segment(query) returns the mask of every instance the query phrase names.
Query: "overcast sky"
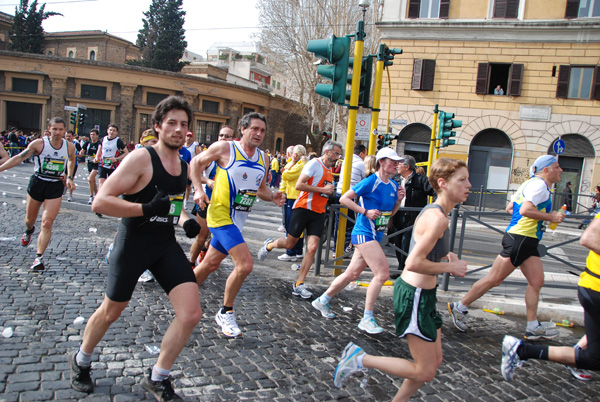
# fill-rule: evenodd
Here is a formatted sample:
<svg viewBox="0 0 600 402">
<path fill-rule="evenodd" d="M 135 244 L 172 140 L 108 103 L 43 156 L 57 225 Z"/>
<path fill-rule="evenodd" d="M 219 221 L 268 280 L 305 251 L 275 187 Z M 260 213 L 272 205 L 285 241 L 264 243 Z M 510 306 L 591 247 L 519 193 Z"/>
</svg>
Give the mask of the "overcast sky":
<svg viewBox="0 0 600 402">
<path fill-rule="evenodd" d="M 56 11 L 64 16 L 53 16 L 43 22 L 43 27 L 46 32 L 89 30 L 101 30 L 135 43 L 138 31 L 142 26 L 143 12 L 148 11 L 152 0 L 46 0 L 38 0 L 38 4 L 46 4 L 45 11 Z M 188 44 L 188 50 L 205 56 L 208 48 L 215 42 L 235 42 L 252 41 L 251 34 L 257 32 L 258 20 L 258 11 L 255 7 L 256 0 L 220 0 L 216 1 L 200 0 L 183 0 L 183 9 L 186 13 L 184 27 L 186 31 L 185 37 Z M 19 0 L 0 0 L 0 11 L 14 16 Z"/>
</svg>

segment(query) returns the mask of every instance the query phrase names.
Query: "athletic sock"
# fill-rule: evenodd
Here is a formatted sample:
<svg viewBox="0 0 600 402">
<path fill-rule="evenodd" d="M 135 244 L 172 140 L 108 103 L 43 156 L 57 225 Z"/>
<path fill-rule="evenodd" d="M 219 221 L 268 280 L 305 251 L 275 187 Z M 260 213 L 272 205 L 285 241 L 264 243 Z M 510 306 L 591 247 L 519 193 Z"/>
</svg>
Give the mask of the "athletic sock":
<svg viewBox="0 0 600 402">
<path fill-rule="evenodd" d="M 535 321 L 528 321 L 527 324 L 526 329 L 530 331 L 535 331 L 535 330 L 540 324 L 538 320 L 533 320 Z"/>
<path fill-rule="evenodd" d="M 463 305 L 461 301 L 458 301 L 455 305 L 456 309 L 461 312 L 463 313 L 467 311 L 468 309 L 468 307 L 464 305 Z"/>
<path fill-rule="evenodd" d="M 161 382 L 166 379 L 169 375 L 170 374 L 170 370 L 161 369 L 156 365 L 154 365 L 152 369 L 151 380 L 155 382 Z"/>
<path fill-rule="evenodd" d="M 233 311 L 233 307 L 228 307 L 224 305 L 222 308 L 220 313 L 223 314 L 225 314 L 230 311 Z"/>
<path fill-rule="evenodd" d="M 83 352 L 81 348 L 80 348 L 75 358 L 75 360 L 78 366 L 83 367 L 90 367 L 92 359 L 93 353 L 87 353 Z"/>
<path fill-rule="evenodd" d="M 517 354 L 521 360 L 526 360 L 530 358 L 542 360 L 548 360 L 549 348 L 547 345 L 542 345 L 528 344 L 522 343 L 517 350 Z"/>
<path fill-rule="evenodd" d="M 363 360 L 363 359 L 366 354 L 367 353 L 363 353 L 357 356 L 357 367 L 360 369 L 364 369 Z"/>
<path fill-rule="evenodd" d="M 304 283 L 303 281 L 297 281 L 295 287 L 296 285 L 296 288 Z"/>
<path fill-rule="evenodd" d="M 363 320 L 373 318 L 373 311 L 371 310 L 365 310 L 364 309 Z"/>
<path fill-rule="evenodd" d="M 323 304 L 328 304 L 329 302 L 332 298 L 328 295 L 325 293 L 324 293 L 319 297 L 319 301 Z"/>
</svg>

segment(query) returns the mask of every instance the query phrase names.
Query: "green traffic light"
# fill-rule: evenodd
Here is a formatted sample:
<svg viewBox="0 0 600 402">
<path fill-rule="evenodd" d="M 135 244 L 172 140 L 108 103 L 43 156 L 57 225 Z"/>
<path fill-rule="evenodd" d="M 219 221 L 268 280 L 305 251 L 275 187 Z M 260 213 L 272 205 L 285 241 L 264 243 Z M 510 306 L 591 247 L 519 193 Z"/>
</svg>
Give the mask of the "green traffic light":
<svg viewBox="0 0 600 402">
<path fill-rule="evenodd" d="M 440 141 L 440 146 L 441 148 L 456 144 L 456 141 L 450 138 L 456 136 L 456 132 L 451 130 L 462 126 L 462 120 L 454 120 L 455 114 L 453 113 L 448 113 L 441 111 L 439 113 L 439 127 L 438 138 Z"/>
<path fill-rule="evenodd" d="M 315 91 L 318 94 L 329 99 L 334 103 L 345 104 L 345 96 L 347 81 L 350 41 L 350 37 L 343 37 L 339 38 L 332 34 L 332 38 L 328 39 L 310 40 L 307 46 L 307 50 L 314 53 L 316 57 L 326 60 L 333 65 L 320 65 L 317 70 L 318 74 L 327 79 L 332 81 L 332 84 L 317 84 Z"/>
</svg>

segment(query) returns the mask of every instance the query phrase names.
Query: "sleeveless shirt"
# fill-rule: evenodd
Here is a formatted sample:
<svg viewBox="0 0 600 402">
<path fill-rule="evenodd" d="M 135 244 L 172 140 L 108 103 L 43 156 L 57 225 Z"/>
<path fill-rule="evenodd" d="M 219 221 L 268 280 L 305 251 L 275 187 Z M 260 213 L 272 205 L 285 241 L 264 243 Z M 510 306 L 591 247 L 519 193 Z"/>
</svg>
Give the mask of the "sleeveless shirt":
<svg viewBox="0 0 600 402">
<path fill-rule="evenodd" d="M 68 148 L 67 141 L 63 139 L 61 147 L 57 150 L 52 146 L 48 137 L 44 136 L 43 139 L 43 148 L 39 155 L 35 156 L 34 161 L 35 162 L 34 171 L 35 176 L 42 180 L 55 182 L 60 181 L 65 172 L 68 159 Z"/>
<path fill-rule="evenodd" d="M 447 256 L 450 251 L 450 235 L 448 227 L 444 232 L 443 236 L 437 240 L 436 244 L 427 256 L 426 259 L 433 262 L 440 262 L 443 258 Z M 415 221 L 416 222 L 426 210 L 433 208 L 439 208 L 446 216 L 446 213 L 442 207 L 438 204 L 433 203 L 425 206 L 421 211 L 417 217 Z M 414 229 L 410 240 L 409 255 L 416 244 L 414 237 Z"/>
</svg>

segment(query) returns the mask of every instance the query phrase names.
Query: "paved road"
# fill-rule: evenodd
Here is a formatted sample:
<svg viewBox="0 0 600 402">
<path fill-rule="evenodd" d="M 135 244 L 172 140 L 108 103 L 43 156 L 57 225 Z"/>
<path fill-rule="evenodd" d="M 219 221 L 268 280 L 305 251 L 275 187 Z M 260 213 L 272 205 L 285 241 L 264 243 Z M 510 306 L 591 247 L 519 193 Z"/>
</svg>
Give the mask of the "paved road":
<svg viewBox="0 0 600 402">
<path fill-rule="evenodd" d="M 88 396 L 70 389 L 66 352 L 78 348 L 84 326 L 72 323 L 77 316 L 89 317 L 103 297 L 106 267 L 102 259 L 118 225 L 115 218 L 97 218 L 85 204 L 88 195 L 76 193 L 75 203 L 63 204 L 46 258 L 48 270 L 39 276 L 28 271 L 35 252 L 33 244 L 24 249 L 18 243 L 23 228 L 25 172 L 30 173 L 30 164 L 0 174 L 0 182 L 11 182 L 15 189 L 1 197 L 0 272 L 0 330 L 12 326 L 15 334 L 10 338 L 0 338 L 0 401 L 52 400 L 57 401 L 109 401 L 152 400 L 137 384 L 156 359 L 145 346 L 158 346 L 172 315 L 168 299 L 157 284 L 138 285 L 129 307 L 112 327 L 97 349 L 92 374 L 96 384 L 96 391 Z M 284 401 L 385 401 L 393 398 L 401 380 L 373 370 L 369 371 L 365 388 L 361 387 L 362 376 L 349 378 L 342 389 L 334 388 L 332 378 L 338 357 L 346 343 L 352 339 L 372 354 L 409 357 L 406 341 L 395 338 L 391 305 L 391 288 L 385 288 L 376 306 L 376 316 L 386 332 L 372 337 L 357 329 L 364 302 L 365 287 L 343 292 L 331 303 L 337 319 L 325 320 L 311 307 L 310 302 L 290 296 L 291 284 L 297 272 L 271 254 L 264 263 L 255 263 L 255 269 L 242 288 L 235 305 L 243 337 L 229 340 L 220 334 L 213 317 L 221 304 L 225 280 L 232 267 L 228 260 L 200 289 L 204 316 L 173 369 L 174 386 L 188 401 L 226 401 L 245 400 Z M 521 337 L 525 324 L 523 317 L 510 315 L 497 316 L 474 310 L 469 333 L 458 333 L 444 314 L 444 362 L 434 380 L 420 389 L 414 401 L 581 401 L 598 400 L 598 375 L 589 383 L 579 382 L 570 376 L 562 366 L 545 362 L 531 362 L 518 371 L 513 383 L 506 383 L 499 373 L 500 345 L 504 333 Z M 265 237 L 275 235 L 280 217 L 278 208 L 261 203 L 253 211 L 245 232 L 251 250 L 258 250 Z M 309 275 L 308 285 L 317 295 L 325 290 L 332 277 L 329 269 L 321 277 Z M 582 330 L 561 328 L 559 337 L 552 344 L 572 345 L 582 334 Z M 185 249 L 192 243 L 178 230 L 178 236 Z M 341 306 L 353 308 L 345 313 Z"/>
</svg>

